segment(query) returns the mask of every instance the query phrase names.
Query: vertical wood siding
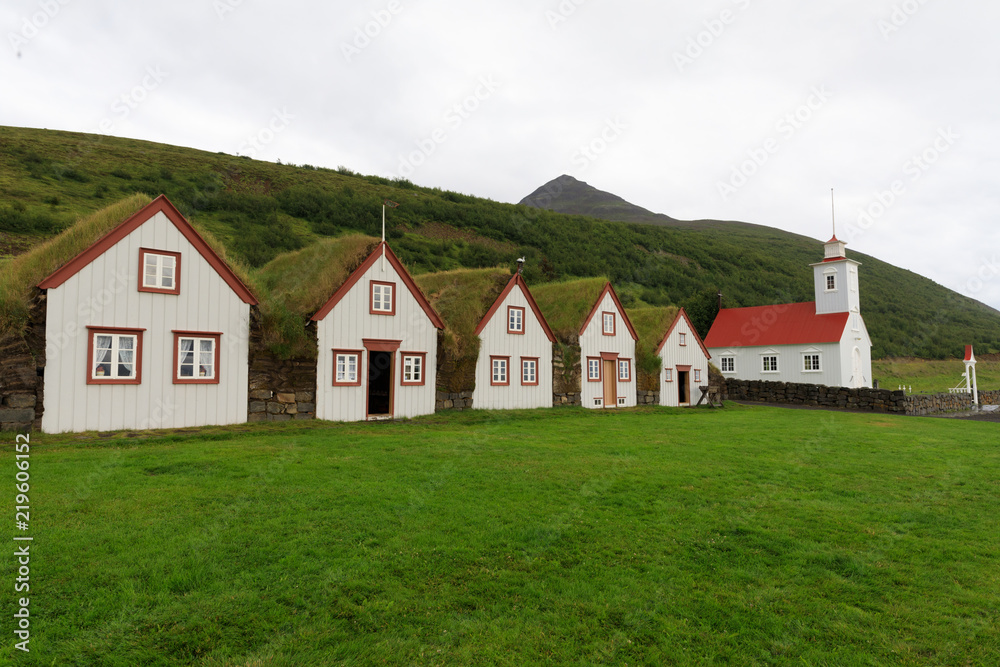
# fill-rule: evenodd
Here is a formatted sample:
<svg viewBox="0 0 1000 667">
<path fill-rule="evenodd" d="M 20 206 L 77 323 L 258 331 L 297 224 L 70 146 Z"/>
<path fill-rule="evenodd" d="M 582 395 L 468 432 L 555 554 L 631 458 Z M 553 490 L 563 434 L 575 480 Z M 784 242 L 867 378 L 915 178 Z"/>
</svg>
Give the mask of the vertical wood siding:
<svg viewBox="0 0 1000 667">
<path fill-rule="evenodd" d="M 41 429 L 46 432 L 163 428 L 239 423 L 247 421 L 249 306 L 242 301 L 163 213 L 158 213 L 59 286 L 48 290 L 46 331 L 45 408 Z M 142 375 L 140 385 L 87 385 L 88 326 L 143 328 Z M 221 332 L 219 384 L 173 384 L 174 330 Z M 143 269 L 139 266 L 139 248 L 181 252 L 180 295 L 138 292 Z"/>
<path fill-rule="evenodd" d="M 632 379 L 628 382 L 617 381 L 617 395 L 626 399 L 623 407 L 635 407 L 637 400 L 635 363 L 635 342 L 623 320 L 620 312 L 610 294 L 605 294 L 591 321 L 580 337 L 581 357 L 581 402 L 583 407 L 595 408 L 594 399 L 603 397 L 603 382 L 588 382 L 587 377 L 587 357 L 599 357 L 602 352 L 618 353 L 621 358 L 632 359 Z M 616 334 L 612 336 L 602 335 L 602 312 L 616 312 Z"/>
<path fill-rule="evenodd" d="M 542 326 L 535 316 L 519 284 L 514 286 L 480 335 L 481 345 L 475 373 L 476 386 L 473 395 L 473 407 L 488 409 L 513 409 L 547 407 L 552 407 L 552 344 L 547 337 Z M 491 386 L 491 355 L 510 356 L 510 386 Z M 521 386 L 521 357 L 538 357 L 537 386 Z M 524 307 L 524 334 L 511 334 L 507 332 L 507 306 Z"/>
<path fill-rule="evenodd" d="M 317 326 L 318 346 L 316 418 L 337 421 L 361 421 L 366 419 L 367 375 L 368 354 L 361 339 L 402 340 L 393 360 L 394 416 L 398 418 L 432 414 L 435 410 L 437 331 L 434 326 L 388 260 L 378 259 Z M 360 362 L 361 386 L 333 386 L 333 349 L 364 350 Z M 374 315 L 369 312 L 370 283 L 374 281 L 396 283 L 396 315 Z M 426 353 L 425 382 L 420 386 L 400 386 L 401 366 L 400 351 Z"/>
</svg>

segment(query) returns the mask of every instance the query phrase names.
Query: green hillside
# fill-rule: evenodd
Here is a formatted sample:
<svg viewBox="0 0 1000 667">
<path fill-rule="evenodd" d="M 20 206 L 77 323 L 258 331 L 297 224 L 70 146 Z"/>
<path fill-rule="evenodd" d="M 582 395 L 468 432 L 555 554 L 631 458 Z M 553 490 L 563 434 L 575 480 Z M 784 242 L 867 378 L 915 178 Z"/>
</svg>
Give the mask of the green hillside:
<svg viewBox="0 0 1000 667">
<path fill-rule="evenodd" d="M 225 245 L 228 253 L 252 268 L 261 267 L 283 253 L 310 246 L 322 238 L 355 233 L 379 236 L 382 200 L 389 198 L 401 204 L 389 213 L 388 237 L 401 260 L 415 273 L 512 265 L 519 255 L 527 258 L 525 277 L 531 285 L 575 277 L 609 276 L 626 306 L 684 305 L 703 334 L 708 320 L 695 314 L 709 312 L 720 288 L 728 307 L 811 300 L 813 275 L 807 265 L 819 259 L 822 249 L 816 240 L 757 225 L 713 221 L 677 222 L 659 225 L 616 222 L 509 204 L 349 171 L 277 164 L 136 140 L 55 131 L 0 127 L 0 255 L 18 253 L 71 224 L 77 218 L 138 192 L 167 195 L 176 206 Z M 923 277 L 854 252 L 851 256 L 862 262 L 862 305 L 874 344 L 874 356 L 955 357 L 970 343 L 983 353 L 1000 352 L 1000 312 L 948 290 Z"/>
</svg>

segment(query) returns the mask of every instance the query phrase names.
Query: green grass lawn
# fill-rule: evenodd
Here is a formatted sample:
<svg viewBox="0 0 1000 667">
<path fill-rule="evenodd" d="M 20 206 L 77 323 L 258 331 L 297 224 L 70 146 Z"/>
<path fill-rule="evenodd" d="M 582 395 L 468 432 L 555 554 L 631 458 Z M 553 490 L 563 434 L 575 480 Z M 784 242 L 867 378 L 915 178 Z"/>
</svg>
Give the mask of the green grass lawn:
<svg viewBox="0 0 1000 667">
<path fill-rule="evenodd" d="M 293 423 L 147 435 L 32 436 L 31 654 L 16 653 L 9 629 L 0 658 L 35 665 L 543 665 L 786 664 L 802 665 L 997 664 L 1000 660 L 1000 458 L 997 423 L 732 406 L 721 410 L 649 408 L 607 413 L 574 409 L 449 414 L 396 423 L 359 424 Z M 3 611 L 10 628 L 14 594 L 8 586 Z M 8 464 L 10 509 L 13 516 L 13 463 Z M 10 556 L 3 563 L 10 582 L 15 567 Z"/>
<path fill-rule="evenodd" d="M 962 376 L 966 367 L 961 359 L 939 360 L 886 358 L 881 360 L 873 360 L 872 367 L 873 377 L 879 380 L 880 388 L 895 390 L 900 385 L 911 387 L 914 393 L 947 393 L 949 389 L 958 385 L 966 386 Z M 1000 389 L 1000 360 L 995 359 L 995 354 L 988 360 L 978 360 L 976 369 L 979 390 L 991 390 Z"/>
</svg>

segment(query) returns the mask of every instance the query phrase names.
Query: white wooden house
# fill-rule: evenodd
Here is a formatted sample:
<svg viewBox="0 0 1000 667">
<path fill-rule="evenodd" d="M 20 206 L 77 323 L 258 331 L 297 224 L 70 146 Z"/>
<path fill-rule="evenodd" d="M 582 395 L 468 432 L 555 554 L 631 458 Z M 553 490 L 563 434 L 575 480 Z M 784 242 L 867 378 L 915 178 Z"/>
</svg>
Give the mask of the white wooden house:
<svg viewBox="0 0 1000 667">
<path fill-rule="evenodd" d="M 635 376 L 635 352 L 637 335 L 610 282 L 604 287 L 582 325 L 579 332 L 581 371 L 581 403 L 584 408 L 595 408 L 633 407 L 638 403 Z"/>
<path fill-rule="evenodd" d="M 825 255 L 823 261 L 813 264 L 815 301 L 812 302 L 720 310 L 705 341 L 706 346 L 725 377 L 749 380 L 765 380 L 849 387 L 872 387 L 871 340 L 860 312 L 858 262 L 845 257 L 845 244 L 834 237 L 824 245 Z"/>
<path fill-rule="evenodd" d="M 680 308 L 655 351 L 662 360 L 660 374 L 660 404 L 666 406 L 685 406 L 697 402 L 701 395 L 699 387 L 708 385 L 709 364 L 711 356 L 683 308 Z"/>
<path fill-rule="evenodd" d="M 481 341 L 475 374 L 475 389 L 473 393 L 473 407 L 485 409 L 513 409 L 551 407 L 553 399 L 552 348 L 555 337 L 530 292 L 519 270 L 509 281 L 480 322 L 475 332 Z"/>
<path fill-rule="evenodd" d="M 46 293 L 46 363 L 44 373 L 43 432 L 134 429 L 240 423 L 247 421 L 249 318 L 255 297 L 165 196 L 158 197 L 38 284 Z"/>
<path fill-rule="evenodd" d="M 435 379 L 437 352 L 437 330 L 444 327 L 443 322 L 386 243 L 382 241 L 311 319 L 316 322 L 318 344 L 316 418 L 338 421 L 358 421 L 423 415 L 435 412 Z"/>
</svg>

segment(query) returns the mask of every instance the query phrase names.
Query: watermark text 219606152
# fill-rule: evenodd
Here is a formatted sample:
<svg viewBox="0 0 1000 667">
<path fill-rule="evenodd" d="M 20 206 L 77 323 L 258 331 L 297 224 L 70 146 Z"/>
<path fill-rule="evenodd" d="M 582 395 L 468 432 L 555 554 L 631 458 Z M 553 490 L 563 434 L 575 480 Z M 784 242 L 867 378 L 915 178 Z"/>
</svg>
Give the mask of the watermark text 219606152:
<svg viewBox="0 0 1000 667">
<path fill-rule="evenodd" d="M 20 434 L 16 436 L 15 453 L 15 465 L 17 470 L 15 474 L 15 528 L 21 533 L 14 536 L 14 541 L 20 543 L 15 550 L 16 565 L 17 569 L 14 584 L 15 594 L 26 594 L 30 592 L 30 545 L 23 542 L 30 542 L 33 538 L 28 535 L 30 515 L 29 496 L 30 439 L 28 435 Z M 29 597 L 19 597 L 15 606 L 16 610 L 13 616 L 15 625 L 14 633 L 19 641 L 15 643 L 15 649 L 29 652 L 30 630 Z"/>
</svg>

